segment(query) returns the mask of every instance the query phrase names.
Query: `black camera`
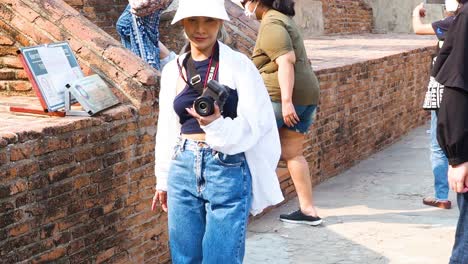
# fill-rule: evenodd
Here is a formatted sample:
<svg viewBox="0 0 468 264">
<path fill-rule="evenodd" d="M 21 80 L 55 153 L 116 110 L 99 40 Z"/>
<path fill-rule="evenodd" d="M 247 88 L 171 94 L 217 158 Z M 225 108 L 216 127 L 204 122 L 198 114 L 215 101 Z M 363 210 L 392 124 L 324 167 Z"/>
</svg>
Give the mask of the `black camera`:
<svg viewBox="0 0 468 264">
<path fill-rule="evenodd" d="M 207 88 L 203 92 L 201 96 L 197 98 L 194 102 L 194 108 L 197 113 L 201 116 L 209 116 L 213 114 L 215 109 L 215 101 L 219 107 L 221 114 L 223 111 L 223 107 L 229 95 L 231 89 L 227 86 L 221 84 L 214 80 L 210 80 L 207 85 Z"/>
</svg>

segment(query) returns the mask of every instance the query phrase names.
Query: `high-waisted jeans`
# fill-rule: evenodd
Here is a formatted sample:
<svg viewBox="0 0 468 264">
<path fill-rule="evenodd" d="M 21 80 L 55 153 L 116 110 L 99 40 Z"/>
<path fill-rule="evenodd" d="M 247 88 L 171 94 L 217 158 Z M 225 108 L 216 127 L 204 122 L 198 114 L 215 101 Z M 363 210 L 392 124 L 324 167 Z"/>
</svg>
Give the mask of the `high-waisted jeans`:
<svg viewBox="0 0 468 264">
<path fill-rule="evenodd" d="M 242 263 L 245 250 L 246 229 L 252 195 L 251 186 L 251 174 L 244 154 L 228 155 L 212 150 L 206 143 L 182 139 L 175 149 L 168 179 L 168 216 L 169 238 L 172 260 L 174 264 L 197 263 Z"/>
<path fill-rule="evenodd" d="M 431 153 L 431 162 L 434 179 L 435 198 L 438 200 L 448 200 L 449 191 L 448 176 L 448 160 L 446 156 L 440 146 L 437 140 L 437 116 L 435 111 L 431 111 L 431 126 L 430 130 L 431 134 L 431 143 L 430 147 Z"/>
<path fill-rule="evenodd" d="M 460 212 L 455 238 L 455 243 L 453 248 L 452 255 L 450 260 L 450 264 L 468 264 L 468 193 L 464 194 L 457 194 L 458 205 Z"/>
</svg>

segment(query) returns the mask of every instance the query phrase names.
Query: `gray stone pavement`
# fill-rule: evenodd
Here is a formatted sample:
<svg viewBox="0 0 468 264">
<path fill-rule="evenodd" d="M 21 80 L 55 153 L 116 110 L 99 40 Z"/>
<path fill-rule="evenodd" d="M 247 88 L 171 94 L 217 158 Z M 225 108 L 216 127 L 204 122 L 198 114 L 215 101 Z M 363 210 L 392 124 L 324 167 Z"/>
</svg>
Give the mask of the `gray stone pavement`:
<svg viewBox="0 0 468 264">
<path fill-rule="evenodd" d="M 245 264 L 263 263 L 274 264 L 299 263 L 309 263 L 326 264 L 330 263 L 349 264 L 356 263 L 435 264 L 448 263 L 458 215 L 454 193 L 449 193 L 454 207 L 448 210 L 427 207 L 422 204 L 422 197 L 433 194 L 433 177 L 430 167 L 427 130 L 429 125 L 415 129 L 397 143 L 361 162 L 347 171 L 315 187 L 314 194 L 319 213 L 324 220 L 323 227 L 313 227 L 283 223 L 278 221 L 279 214 L 289 212 L 297 208 L 297 199 L 271 211 L 248 226 Z"/>
</svg>

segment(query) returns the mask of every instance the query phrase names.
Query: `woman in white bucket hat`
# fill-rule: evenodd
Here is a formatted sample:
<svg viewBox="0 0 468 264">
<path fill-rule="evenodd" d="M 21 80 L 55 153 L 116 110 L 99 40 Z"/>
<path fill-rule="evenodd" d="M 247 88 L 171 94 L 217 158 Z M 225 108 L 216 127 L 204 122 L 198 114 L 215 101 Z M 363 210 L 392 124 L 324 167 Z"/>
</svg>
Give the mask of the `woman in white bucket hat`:
<svg viewBox="0 0 468 264">
<path fill-rule="evenodd" d="M 280 145 L 273 112 L 262 78 L 248 57 L 231 49 L 216 39 L 224 20 L 229 20 L 223 0 L 180 0 L 178 9 L 172 23 L 182 23 L 189 42 L 189 51 L 168 64 L 162 72 L 156 145 L 155 173 L 157 178 L 157 184 L 152 206 L 153 211 L 159 204 L 168 215 L 169 241 L 173 263 L 242 263 L 245 249 L 245 239 L 248 215 L 260 213 L 265 207 L 279 203 L 283 198 L 275 171 L 280 153 Z M 213 79 L 228 87 L 225 103 L 213 105 L 214 113 L 202 112 L 207 109 L 198 104 L 198 111 L 194 111 L 194 101 L 211 86 Z"/>
</svg>

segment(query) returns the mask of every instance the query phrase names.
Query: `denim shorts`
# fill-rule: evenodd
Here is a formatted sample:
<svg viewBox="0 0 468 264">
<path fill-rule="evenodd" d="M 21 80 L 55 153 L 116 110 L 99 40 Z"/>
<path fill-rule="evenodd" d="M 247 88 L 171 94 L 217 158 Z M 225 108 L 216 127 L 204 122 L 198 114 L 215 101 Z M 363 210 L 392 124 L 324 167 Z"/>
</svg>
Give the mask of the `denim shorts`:
<svg viewBox="0 0 468 264">
<path fill-rule="evenodd" d="M 297 124 L 292 127 L 289 127 L 285 125 L 282 113 L 282 102 L 272 102 L 273 107 L 277 125 L 278 128 L 284 127 L 302 134 L 306 134 L 308 130 L 313 123 L 317 106 L 318 105 L 310 105 L 304 106 L 298 105 L 294 105 L 297 114 L 300 120 Z"/>
</svg>

